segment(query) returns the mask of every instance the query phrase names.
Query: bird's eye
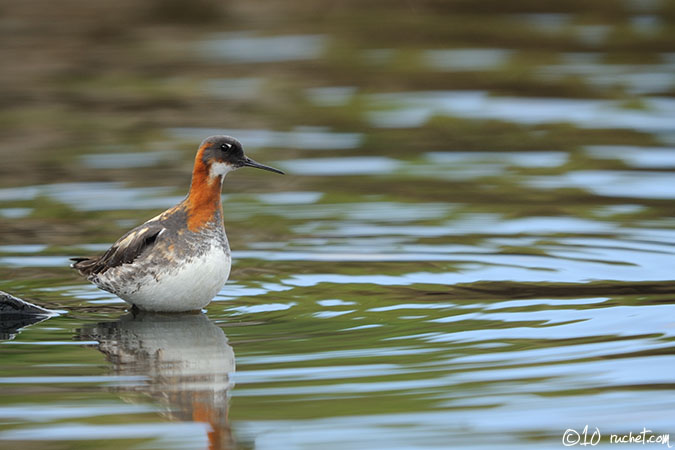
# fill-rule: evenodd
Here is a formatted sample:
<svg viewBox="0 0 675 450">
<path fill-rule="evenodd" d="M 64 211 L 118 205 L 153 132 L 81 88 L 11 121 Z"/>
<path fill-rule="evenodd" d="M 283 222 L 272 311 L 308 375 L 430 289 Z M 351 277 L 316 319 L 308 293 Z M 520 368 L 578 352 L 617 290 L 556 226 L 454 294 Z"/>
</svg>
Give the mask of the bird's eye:
<svg viewBox="0 0 675 450">
<path fill-rule="evenodd" d="M 225 143 L 221 145 L 221 149 L 224 151 L 227 151 L 231 149 L 232 147 L 232 145 L 228 143 Z"/>
</svg>

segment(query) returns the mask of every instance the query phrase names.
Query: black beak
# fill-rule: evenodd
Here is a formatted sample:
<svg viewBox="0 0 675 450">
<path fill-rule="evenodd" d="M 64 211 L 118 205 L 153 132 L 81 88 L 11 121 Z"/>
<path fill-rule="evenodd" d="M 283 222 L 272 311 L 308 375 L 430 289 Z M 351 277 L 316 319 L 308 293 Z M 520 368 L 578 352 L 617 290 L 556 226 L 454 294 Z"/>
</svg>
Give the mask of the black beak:
<svg viewBox="0 0 675 450">
<path fill-rule="evenodd" d="M 244 157 L 243 162 L 243 166 L 252 167 L 261 169 L 273 172 L 280 174 L 285 174 L 284 172 L 275 168 L 261 164 L 245 156 Z"/>
</svg>

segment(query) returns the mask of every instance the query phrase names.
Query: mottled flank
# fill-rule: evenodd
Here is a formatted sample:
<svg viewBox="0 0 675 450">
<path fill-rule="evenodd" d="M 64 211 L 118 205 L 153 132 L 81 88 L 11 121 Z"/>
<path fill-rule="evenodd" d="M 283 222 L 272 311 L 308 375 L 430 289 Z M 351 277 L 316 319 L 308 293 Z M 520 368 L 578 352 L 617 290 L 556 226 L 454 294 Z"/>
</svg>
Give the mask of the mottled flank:
<svg viewBox="0 0 675 450">
<path fill-rule="evenodd" d="M 99 287 L 135 304 L 133 300 L 143 288 L 169 280 L 182 270 L 203 258 L 216 247 L 224 260 L 229 261 L 230 250 L 222 223 L 222 215 L 218 210 L 205 225 L 193 231 L 188 226 L 188 198 L 179 205 L 128 232 L 100 257 L 88 259 L 80 258 L 72 266 Z M 229 272 L 229 262 L 225 262 L 217 269 L 226 276 Z M 217 287 L 218 291 L 226 281 L 223 279 Z"/>
</svg>

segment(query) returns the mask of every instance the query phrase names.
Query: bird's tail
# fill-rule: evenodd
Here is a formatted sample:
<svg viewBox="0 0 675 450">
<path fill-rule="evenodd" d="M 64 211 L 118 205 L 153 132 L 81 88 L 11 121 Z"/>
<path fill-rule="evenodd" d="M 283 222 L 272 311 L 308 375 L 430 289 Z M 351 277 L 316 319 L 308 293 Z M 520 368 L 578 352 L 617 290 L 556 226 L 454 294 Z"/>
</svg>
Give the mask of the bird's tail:
<svg viewBox="0 0 675 450">
<path fill-rule="evenodd" d="M 74 257 L 69 259 L 74 262 L 70 264 L 70 267 L 77 270 L 80 274 L 84 276 L 88 275 L 91 271 L 94 265 L 98 262 L 99 258 L 97 257 L 92 258 L 88 257 Z"/>
</svg>

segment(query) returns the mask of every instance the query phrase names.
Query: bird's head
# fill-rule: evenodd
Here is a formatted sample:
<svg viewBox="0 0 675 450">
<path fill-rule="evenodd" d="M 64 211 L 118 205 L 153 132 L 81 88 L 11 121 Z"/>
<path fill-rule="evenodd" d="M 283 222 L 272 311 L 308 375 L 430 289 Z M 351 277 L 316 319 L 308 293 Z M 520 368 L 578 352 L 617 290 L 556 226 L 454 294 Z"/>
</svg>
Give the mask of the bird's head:
<svg viewBox="0 0 675 450">
<path fill-rule="evenodd" d="M 285 174 L 280 170 L 258 163 L 245 155 L 241 143 L 236 139 L 232 137 L 223 135 L 217 135 L 206 138 L 201 143 L 197 157 L 204 165 L 207 169 L 210 177 L 224 176 L 229 172 L 242 167 L 252 167 L 270 171 L 276 173 Z"/>
</svg>

